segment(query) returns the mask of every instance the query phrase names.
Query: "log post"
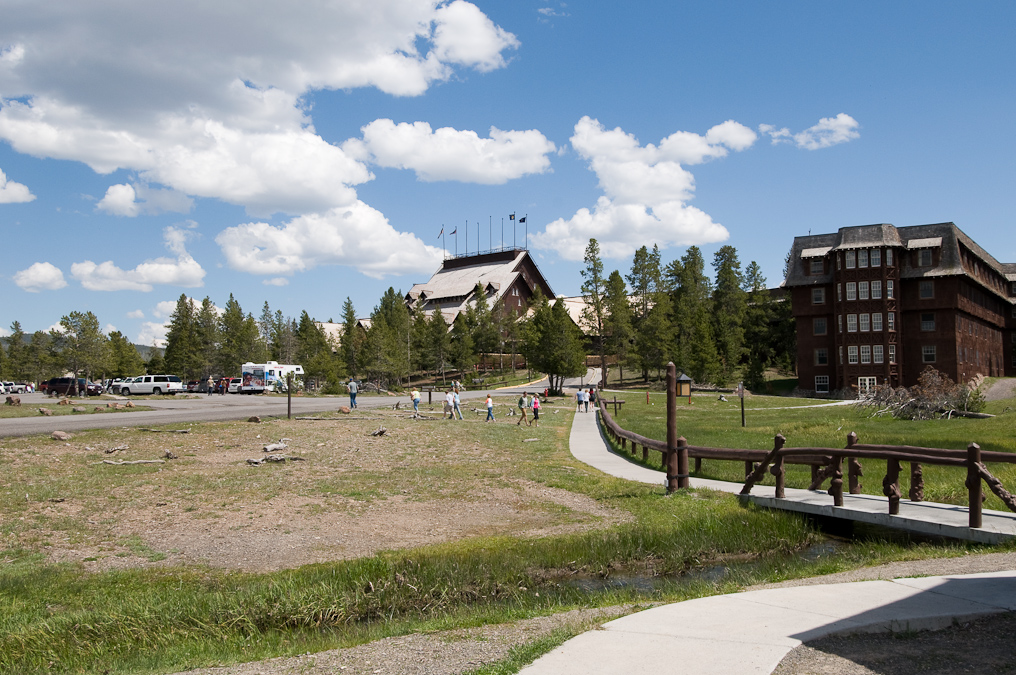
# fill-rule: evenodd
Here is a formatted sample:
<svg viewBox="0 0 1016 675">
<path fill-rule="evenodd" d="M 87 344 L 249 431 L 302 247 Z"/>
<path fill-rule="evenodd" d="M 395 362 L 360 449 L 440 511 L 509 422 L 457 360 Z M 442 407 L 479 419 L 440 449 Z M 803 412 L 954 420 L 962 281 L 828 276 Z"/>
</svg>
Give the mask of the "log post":
<svg viewBox="0 0 1016 675">
<path fill-rule="evenodd" d="M 666 405 L 667 443 L 667 453 L 668 457 L 667 466 L 667 492 L 671 493 L 680 487 L 680 460 L 678 456 L 676 420 L 676 367 L 672 362 L 668 362 L 666 370 L 667 401 Z"/>
<path fill-rule="evenodd" d="M 886 476 L 883 481 L 883 494 L 888 497 L 889 511 L 890 515 L 899 515 L 899 504 L 901 493 L 899 484 L 900 462 L 898 459 L 889 459 L 887 462 L 887 471 Z"/>
<path fill-rule="evenodd" d="M 818 478 L 820 469 L 820 465 L 814 464 L 810 464 L 811 472 L 811 484 L 814 485 Z"/>
<path fill-rule="evenodd" d="M 644 462 L 648 462 L 649 452 L 649 447 L 645 445 L 643 445 L 642 450 L 642 459 Z"/>
<path fill-rule="evenodd" d="M 696 457 L 695 460 L 694 469 L 695 473 L 700 473 L 702 469 L 702 458 L 700 457 Z"/>
<path fill-rule="evenodd" d="M 860 483 L 859 478 L 864 474 L 860 462 L 854 457 L 848 457 L 848 488 L 850 494 L 861 494 L 863 486 Z M 847 449 L 850 449 L 857 443 L 858 439 L 856 432 L 850 432 L 847 437 Z"/>
<path fill-rule="evenodd" d="M 687 445 L 687 440 L 682 436 L 677 439 L 678 469 L 678 488 L 690 488 L 689 467 L 689 457 Z"/>
<path fill-rule="evenodd" d="M 982 528 L 982 489 L 981 480 L 977 465 L 981 460 L 980 446 L 976 443 L 970 443 L 967 449 L 967 456 L 968 472 L 966 484 L 969 494 L 969 528 Z"/>
<path fill-rule="evenodd" d="M 843 455 L 835 455 L 832 462 L 833 472 L 828 493 L 834 497 L 834 506 L 843 507 L 843 478 L 842 465 Z"/>
<path fill-rule="evenodd" d="M 920 502 L 924 500 L 924 490 L 923 471 L 921 463 L 917 462 L 911 462 L 910 469 L 910 480 L 909 497 L 911 501 Z"/>
<path fill-rule="evenodd" d="M 770 470 L 776 480 L 775 495 L 776 498 L 785 498 L 785 465 L 784 458 L 782 454 L 777 453 L 774 463 Z M 785 444 L 785 437 L 781 434 L 777 434 L 774 438 L 774 447 L 777 451 L 783 448 Z"/>
</svg>

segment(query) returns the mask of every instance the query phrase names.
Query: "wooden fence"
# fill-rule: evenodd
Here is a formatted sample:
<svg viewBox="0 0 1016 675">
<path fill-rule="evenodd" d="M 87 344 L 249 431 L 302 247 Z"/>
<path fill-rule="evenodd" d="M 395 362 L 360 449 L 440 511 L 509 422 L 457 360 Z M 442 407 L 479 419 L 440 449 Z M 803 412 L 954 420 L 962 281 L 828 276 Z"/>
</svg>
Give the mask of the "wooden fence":
<svg viewBox="0 0 1016 675">
<path fill-rule="evenodd" d="M 740 494 L 745 495 L 769 472 L 776 478 L 776 498 L 785 498 L 785 465 L 789 463 L 811 466 L 811 483 L 808 490 L 819 490 L 826 479 L 831 479 L 829 491 L 835 506 L 843 506 L 843 462 L 847 462 L 849 494 L 861 494 L 862 459 L 883 460 L 887 462 L 886 475 L 882 482 L 884 495 L 888 497 L 890 514 L 898 514 L 901 495 L 899 477 L 902 463 L 910 463 L 910 501 L 924 501 L 923 464 L 966 468 L 970 528 L 982 526 L 982 479 L 992 492 L 1002 500 L 1010 510 L 1016 512 L 1016 499 L 986 467 L 986 462 L 1016 463 L 1016 454 L 983 451 L 973 442 L 964 450 L 859 443 L 856 433 L 848 434 L 845 448 L 810 447 L 788 448 L 784 436 L 776 434 L 772 450 L 734 449 L 690 445 L 684 437 L 676 437 L 676 370 L 672 362 L 667 369 L 667 441 L 651 439 L 622 428 L 608 411 L 608 406 L 617 404 L 600 397 L 598 401 L 603 427 L 621 448 L 635 457 L 641 445 L 643 461 L 649 462 L 649 451 L 661 452 L 661 466 L 666 469 L 668 492 L 689 486 L 689 459 L 695 459 L 695 470 L 700 471 L 702 459 L 742 461 L 745 467 L 745 482 Z"/>
</svg>

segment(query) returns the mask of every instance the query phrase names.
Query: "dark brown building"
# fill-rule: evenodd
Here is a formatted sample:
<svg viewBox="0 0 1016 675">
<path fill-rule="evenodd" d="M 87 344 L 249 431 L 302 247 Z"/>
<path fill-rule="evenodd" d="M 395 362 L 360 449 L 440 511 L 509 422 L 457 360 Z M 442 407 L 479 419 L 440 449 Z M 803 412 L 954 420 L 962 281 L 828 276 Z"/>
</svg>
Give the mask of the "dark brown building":
<svg viewBox="0 0 1016 675">
<path fill-rule="evenodd" d="M 912 386 L 926 366 L 932 366 L 960 383 L 978 376 L 1016 376 L 1016 264 L 1001 264 L 952 223 L 899 227 L 885 224 L 841 228 L 837 233 L 795 238 L 785 286 L 790 292 L 797 327 L 799 387 L 819 393 L 862 390 L 876 384 Z"/>
</svg>

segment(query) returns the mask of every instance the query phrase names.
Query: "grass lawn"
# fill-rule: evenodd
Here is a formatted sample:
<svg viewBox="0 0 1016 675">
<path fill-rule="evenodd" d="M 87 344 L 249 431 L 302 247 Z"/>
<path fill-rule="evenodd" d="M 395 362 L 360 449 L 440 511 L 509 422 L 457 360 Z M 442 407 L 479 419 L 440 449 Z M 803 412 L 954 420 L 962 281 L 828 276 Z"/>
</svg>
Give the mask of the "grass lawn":
<svg viewBox="0 0 1016 675">
<path fill-rule="evenodd" d="M 512 397 L 500 397 L 493 425 L 467 403 L 466 421 L 414 420 L 401 411 L 364 411 L 312 421 L 269 419 L 259 424 L 240 422 L 187 425 L 189 434 L 152 433 L 130 428 L 82 432 L 67 444 L 40 437 L 0 439 L 0 673 L 160 673 L 348 646 L 391 635 L 507 621 L 580 607 L 670 601 L 733 591 L 754 583 L 821 574 L 893 560 L 948 556 L 993 549 L 963 544 L 919 543 L 882 534 L 829 548 L 822 535 L 797 516 L 742 506 L 734 496 L 694 490 L 667 496 L 661 486 L 634 484 L 604 475 L 572 458 L 567 443 L 573 413 L 570 401 L 558 399 L 543 407 L 540 428 L 520 427 L 502 414 L 514 404 Z M 825 415 L 857 415 L 848 408 L 781 411 L 763 399 L 749 417 L 753 439 L 730 431 L 733 408 L 721 408 L 702 398 L 685 419 L 713 420 L 716 435 L 765 447 L 770 431 L 758 427 L 762 418 L 800 420 L 788 437 L 838 424 Z M 662 397 L 652 406 L 626 404 L 621 421 L 659 429 Z M 303 460 L 252 466 L 246 460 L 263 458 L 262 445 L 286 439 L 284 454 Z M 177 456 L 160 464 L 110 465 L 102 462 L 164 458 L 166 450 Z M 522 664 L 553 644 L 553 640 L 525 653 Z M 369 435 L 383 425 L 385 436 Z"/>
<path fill-rule="evenodd" d="M 43 408 L 49 409 L 54 416 L 73 415 L 86 415 L 104 413 L 126 413 L 153 409 L 145 406 L 136 406 L 132 408 L 107 408 L 108 401 L 99 401 L 80 399 L 71 399 L 70 405 L 57 405 L 57 399 L 38 405 L 34 405 L 23 403 L 19 406 L 0 405 L 0 419 L 28 417 L 37 417 L 41 415 L 38 409 Z M 87 412 L 78 412 L 73 408 L 87 408 Z M 119 401 L 120 405 L 123 406 L 123 401 Z"/>
<path fill-rule="evenodd" d="M 726 402 L 719 401 L 717 395 L 695 394 L 689 406 L 686 398 L 679 398 L 677 408 L 678 433 L 693 445 L 717 447 L 771 450 L 776 433 L 786 436 L 786 447 L 845 447 L 848 433 L 856 432 L 861 443 L 906 445 L 956 449 L 965 449 L 970 442 L 977 442 L 983 450 L 1016 453 L 1016 399 L 988 402 L 986 412 L 997 415 L 989 419 L 944 419 L 913 421 L 868 417 L 865 411 L 852 406 L 826 406 L 824 400 L 758 396 L 745 398 L 746 428 L 741 428 L 740 401 L 736 396 L 728 396 Z M 623 395 L 632 402 L 624 406 L 616 419 L 623 428 L 657 440 L 666 438 L 666 394 L 650 393 L 650 405 L 645 404 L 645 391 L 634 397 L 630 391 Z M 964 486 L 965 470 L 925 465 L 925 500 L 966 505 L 967 492 Z M 744 482 L 743 463 L 705 459 L 698 477 Z M 882 494 L 881 480 L 884 475 L 884 461 L 862 461 L 865 473 L 862 482 L 866 494 Z M 787 464 L 787 487 L 806 488 L 810 481 L 810 468 Z M 993 464 L 988 467 L 1011 491 L 1016 488 L 1016 464 Z M 1003 503 L 985 489 L 989 496 L 985 508 L 1007 510 Z M 901 490 L 905 496 L 909 488 L 909 467 L 905 466 L 901 476 Z M 659 465 L 659 455 L 652 451 L 649 462 Z M 774 478 L 767 474 L 766 484 L 773 484 Z M 608 392 L 604 398 L 608 400 L 614 395 Z"/>
</svg>

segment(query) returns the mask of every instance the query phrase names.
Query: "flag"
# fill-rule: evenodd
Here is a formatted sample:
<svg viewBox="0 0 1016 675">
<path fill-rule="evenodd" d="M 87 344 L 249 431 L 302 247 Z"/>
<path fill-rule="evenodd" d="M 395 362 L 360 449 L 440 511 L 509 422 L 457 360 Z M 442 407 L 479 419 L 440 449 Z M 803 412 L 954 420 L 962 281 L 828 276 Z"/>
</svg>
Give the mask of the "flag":
<svg viewBox="0 0 1016 675">
<path fill-rule="evenodd" d="M 526 222 L 526 217 L 521 217 L 518 222 L 521 224 Z"/>
<path fill-rule="evenodd" d="M 444 228 L 442 225 L 442 228 L 438 236 L 438 238 L 441 238 L 444 234 Z"/>
<path fill-rule="evenodd" d="M 450 233 L 449 232 L 449 236 L 454 235 L 457 233 L 457 228 Z"/>
<path fill-rule="evenodd" d="M 509 215 L 509 219 L 510 221 L 514 221 L 515 219 L 515 214 L 513 213 Z"/>
</svg>

